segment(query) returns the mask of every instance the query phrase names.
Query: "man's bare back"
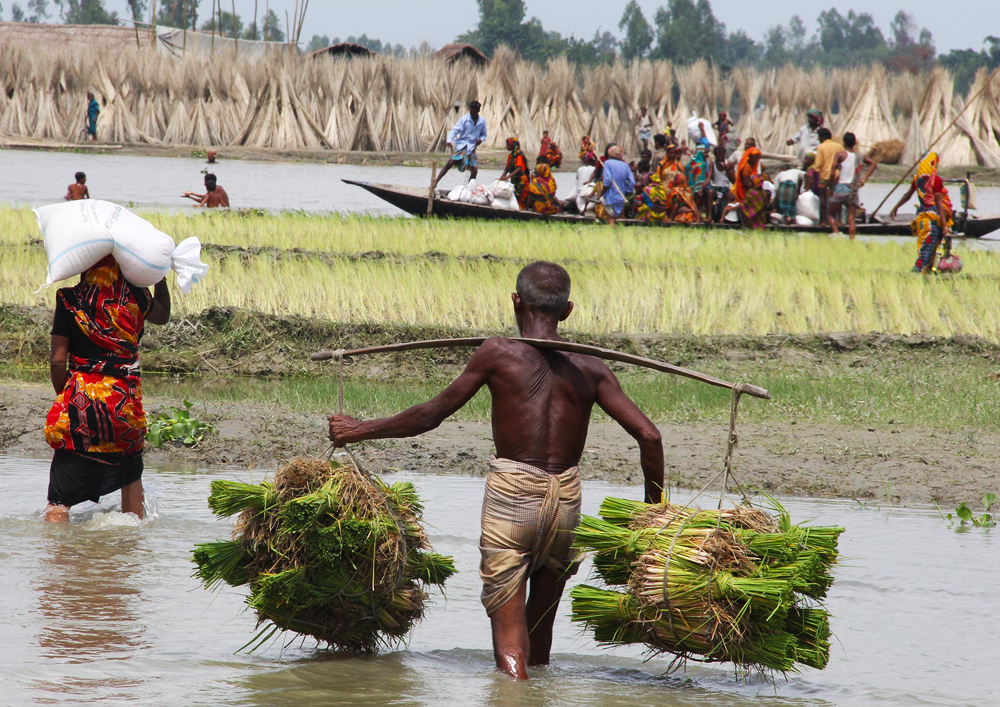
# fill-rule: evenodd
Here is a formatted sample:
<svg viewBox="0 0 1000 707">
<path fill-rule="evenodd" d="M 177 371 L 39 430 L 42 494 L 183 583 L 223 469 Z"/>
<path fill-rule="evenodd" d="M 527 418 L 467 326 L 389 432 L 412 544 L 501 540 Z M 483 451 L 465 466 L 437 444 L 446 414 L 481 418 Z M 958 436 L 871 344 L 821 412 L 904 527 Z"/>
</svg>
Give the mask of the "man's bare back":
<svg viewBox="0 0 1000 707">
<path fill-rule="evenodd" d="M 493 371 L 487 382 L 492 398 L 493 436 L 498 456 L 526 463 L 551 473 L 558 473 L 578 464 L 585 446 L 591 411 L 596 401 L 600 382 L 609 371 L 602 362 L 592 357 L 538 349 L 528 344 L 507 339 L 490 339 L 483 347 L 487 360 L 482 363 Z"/>
</svg>

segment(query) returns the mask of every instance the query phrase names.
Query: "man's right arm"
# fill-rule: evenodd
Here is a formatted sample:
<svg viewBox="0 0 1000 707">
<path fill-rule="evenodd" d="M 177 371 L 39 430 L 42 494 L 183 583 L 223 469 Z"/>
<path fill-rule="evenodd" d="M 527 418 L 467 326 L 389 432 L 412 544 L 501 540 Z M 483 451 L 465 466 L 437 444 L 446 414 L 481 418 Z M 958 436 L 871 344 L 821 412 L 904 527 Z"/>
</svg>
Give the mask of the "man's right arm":
<svg viewBox="0 0 1000 707">
<path fill-rule="evenodd" d="M 622 390 L 619 382 L 610 370 L 604 365 L 604 374 L 597 387 L 597 404 L 638 442 L 640 449 L 640 459 L 645 481 L 644 486 L 644 500 L 648 503 L 660 503 L 663 497 L 664 481 L 664 458 L 660 432 L 652 422 Z"/>
<path fill-rule="evenodd" d="M 360 421 L 345 415 L 334 415 L 329 417 L 329 437 L 335 446 L 372 439 L 412 437 L 434 429 L 468 402 L 488 381 L 494 370 L 497 359 L 497 342 L 489 339 L 473 355 L 462 374 L 457 378 L 436 397 L 426 402 L 414 406 L 392 417 L 367 421 Z"/>
</svg>

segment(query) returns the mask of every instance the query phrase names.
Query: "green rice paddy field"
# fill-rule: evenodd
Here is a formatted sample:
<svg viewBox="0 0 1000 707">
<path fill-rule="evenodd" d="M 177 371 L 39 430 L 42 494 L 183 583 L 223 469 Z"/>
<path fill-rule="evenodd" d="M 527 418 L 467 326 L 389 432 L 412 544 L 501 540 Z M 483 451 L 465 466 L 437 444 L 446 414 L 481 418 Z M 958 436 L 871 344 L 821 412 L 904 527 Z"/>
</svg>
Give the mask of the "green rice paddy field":
<svg viewBox="0 0 1000 707">
<path fill-rule="evenodd" d="M 484 223 L 338 216 L 206 214 L 197 217 L 144 214 L 157 226 L 179 240 L 194 234 L 202 239 L 213 267 L 209 277 L 188 296 L 175 297 L 178 315 L 197 313 L 213 305 L 234 306 L 267 314 L 300 315 L 338 322 L 496 330 L 511 324 L 509 298 L 518 269 L 531 260 L 548 259 L 563 263 L 571 271 L 576 310 L 565 326 L 579 334 L 708 335 L 751 336 L 837 332 L 919 334 L 947 337 L 967 335 L 1000 342 L 1000 255 L 990 251 L 962 251 L 966 271 L 954 277 L 920 277 L 909 272 L 916 251 L 913 242 L 853 242 L 810 236 L 703 232 L 692 230 L 605 228 L 589 226 Z M 45 258 L 31 211 L 0 210 L 0 303 L 51 306 L 55 288 L 32 294 L 44 280 Z"/>
</svg>

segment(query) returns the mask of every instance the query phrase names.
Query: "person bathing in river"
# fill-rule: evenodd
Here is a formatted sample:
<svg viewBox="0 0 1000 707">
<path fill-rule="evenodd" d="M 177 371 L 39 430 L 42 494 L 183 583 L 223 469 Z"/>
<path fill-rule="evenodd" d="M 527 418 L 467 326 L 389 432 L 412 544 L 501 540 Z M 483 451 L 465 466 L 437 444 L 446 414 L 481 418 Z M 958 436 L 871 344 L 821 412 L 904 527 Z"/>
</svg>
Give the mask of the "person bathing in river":
<svg viewBox="0 0 1000 707">
<path fill-rule="evenodd" d="M 469 112 L 460 118 L 449 132 L 446 145 L 452 153 L 450 158 L 441 169 L 434 182 L 435 189 L 445 174 L 454 166 L 461 172 L 469 171 L 472 179 L 476 179 L 478 174 L 478 163 L 476 149 L 487 139 L 487 129 L 485 121 L 479 114 L 481 106 L 478 101 L 474 100 L 469 103 Z"/>
<path fill-rule="evenodd" d="M 165 279 L 155 285 L 154 293 L 127 283 L 113 257 L 108 255 L 83 274 L 77 286 L 59 289 L 51 335 L 50 376 L 57 397 L 46 418 L 45 439 L 55 451 L 51 465 L 45 520 L 52 522 L 68 522 L 70 507 L 88 500 L 98 502 L 101 496 L 122 490 L 122 512 L 143 517 L 142 454 L 146 431 L 146 420 L 142 403 L 138 350 L 145 322 L 163 325 L 169 320 L 171 303 Z"/>
<path fill-rule="evenodd" d="M 230 207 L 229 199 L 225 189 L 218 185 L 216 175 L 209 173 L 204 176 L 204 183 L 206 190 L 206 194 L 196 194 L 192 192 L 185 192 L 182 196 L 196 201 L 195 208 L 202 207 L 209 208 Z"/>
<path fill-rule="evenodd" d="M 75 183 L 69 185 L 67 193 L 63 199 L 69 201 L 88 199 L 90 198 L 89 190 L 86 184 L 86 174 L 78 171 L 75 175 Z"/>
<path fill-rule="evenodd" d="M 390 418 L 362 421 L 340 414 L 329 417 L 329 439 L 337 446 L 373 439 L 410 437 L 433 430 L 486 386 L 492 395 L 492 426 L 497 457 L 490 460 L 482 512 L 481 558 L 482 601 L 491 620 L 496 667 L 519 679 L 528 679 L 527 666 L 549 664 L 553 624 L 565 581 L 577 570 L 580 557 L 571 547 L 580 518 L 581 488 L 577 466 L 584 450 L 593 406 L 597 405 L 639 442 L 646 502 L 661 503 L 663 484 L 663 451 L 659 430 L 623 392 L 613 372 L 599 359 L 584 355 L 543 350 L 515 340 L 493 336 L 474 353 L 462 374 L 436 397 Z M 511 301 L 520 336 L 563 342 L 557 326 L 571 315 L 570 276 L 559 264 L 536 261 L 520 271 Z"/>
</svg>

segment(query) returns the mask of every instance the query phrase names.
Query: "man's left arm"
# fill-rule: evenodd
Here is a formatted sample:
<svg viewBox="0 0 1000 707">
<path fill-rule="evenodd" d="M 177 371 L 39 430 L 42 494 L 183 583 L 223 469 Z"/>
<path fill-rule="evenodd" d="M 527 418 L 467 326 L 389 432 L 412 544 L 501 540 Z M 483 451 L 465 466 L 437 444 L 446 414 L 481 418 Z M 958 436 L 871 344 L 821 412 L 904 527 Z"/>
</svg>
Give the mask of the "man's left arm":
<svg viewBox="0 0 1000 707">
<path fill-rule="evenodd" d="M 329 439 L 338 447 L 350 443 L 374 439 L 412 437 L 434 429 L 468 402 L 488 380 L 492 373 L 495 353 L 494 345 L 489 340 L 475 352 L 463 373 L 433 399 L 414 406 L 392 417 L 366 421 L 360 421 L 345 415 L 333 415 L 329 417 Z"/>
<path fill-rule="evenodd" d="M 622 390 L 619 382 L 612 372 L 606 368 L 597 390 L 597 404 L 639 443 L 641 465 L 644 476 L 644 500 L 648 503 L 662 503 L 664 484 L 664 461 L 661 434 L 654 424 Z"/>
</svg>

